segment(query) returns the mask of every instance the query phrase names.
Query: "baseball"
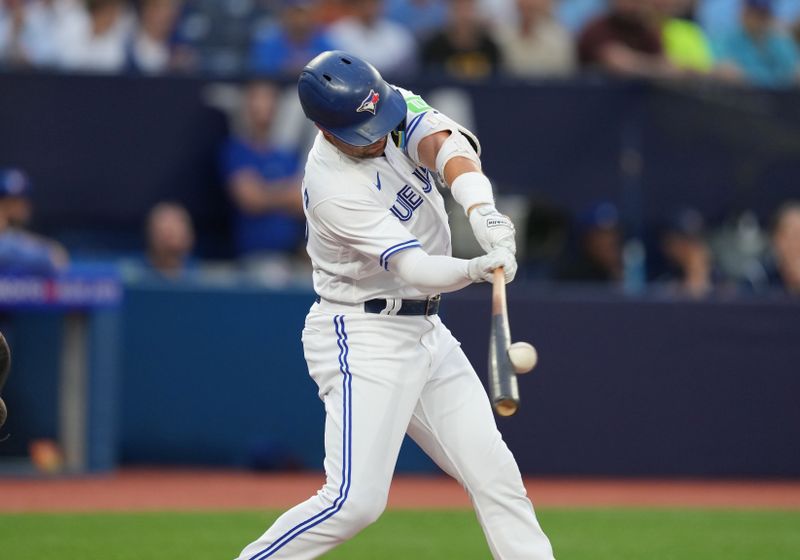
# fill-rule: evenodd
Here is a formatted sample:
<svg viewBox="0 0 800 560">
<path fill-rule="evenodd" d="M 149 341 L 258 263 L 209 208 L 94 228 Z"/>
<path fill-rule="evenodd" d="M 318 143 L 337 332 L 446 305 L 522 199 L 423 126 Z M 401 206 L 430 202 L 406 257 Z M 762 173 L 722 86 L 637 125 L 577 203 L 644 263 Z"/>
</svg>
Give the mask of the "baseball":
<svg viewBox="0 0 800 560">
<path fill-rule="evenodd" d="M 522 374 L 527 373 L 534 368 L 538 360 L 538 354 L 535 348 L 530 344 L 526 342 L 517 342 L 510 345 L 508 349 L 508 355 L 514 369 L 517 374 Z"/>
</svg>

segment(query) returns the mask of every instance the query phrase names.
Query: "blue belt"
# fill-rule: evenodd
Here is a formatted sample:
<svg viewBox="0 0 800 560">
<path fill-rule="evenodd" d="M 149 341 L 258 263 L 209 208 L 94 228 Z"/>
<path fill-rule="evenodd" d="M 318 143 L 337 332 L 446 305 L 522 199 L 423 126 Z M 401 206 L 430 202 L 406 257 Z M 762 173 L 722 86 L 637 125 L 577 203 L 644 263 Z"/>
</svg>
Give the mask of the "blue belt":
<svg viewBox="0 0 800 560">
<path fill-rule="evenodd" d="M 398 300 L 372 299 L 364 302 L 363 307 L 365 313 L 381 314 L 386 310 L 388 314 L 392 315 L 411 316 L 426 316 L 438 314 L 441 299 L 441 295 L 437 294 L 424 300 L 416 300 L 408 299 Z M 394 312 L 391 305 L 396 302 L 401 303 L 400 309 Z M 318 295 L 316 300 L 318 303 L 322 300 Z"/>
</svg>

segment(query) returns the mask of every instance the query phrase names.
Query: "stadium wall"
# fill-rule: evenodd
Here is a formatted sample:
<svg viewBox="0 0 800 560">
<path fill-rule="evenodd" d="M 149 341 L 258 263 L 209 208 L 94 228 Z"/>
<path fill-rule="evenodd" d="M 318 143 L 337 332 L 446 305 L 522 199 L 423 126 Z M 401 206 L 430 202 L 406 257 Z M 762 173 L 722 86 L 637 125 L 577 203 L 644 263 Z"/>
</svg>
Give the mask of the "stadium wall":
<svg viewBox="0 0 800 560">
<path fill-rule="evenodd" d="M 524 472 L 532 474 L 710 476 L 800 476 L 800 455 L 790 452 L 800 437 L 799 377 L 800 304 L 781 301 L 704 303 L 619 299 L 588 293 L 527 294 L 512 287 L 510 303 L 514 338 L 533 341 L 541 353 L 541 366 L 521 382 L 524 404 L 518 416 L 499 423 Z M 306 373 L 299 336 L 305 312 L 313 299 L 312 294 L 151 288 L 129 290 L 125 316 L 121 447 L 123 461 L 135 462 L 239 464 L 264 467 L 319 466 L 322 455 L 323 410 L 314 385 Z M 485 376 L 489 308 L 486 286 L 447 297 L 443 315 L 481 376 Z M 402 457 L 399 470 L 427 470 L 433 467 L 413 446 Z"/>
<path fill-rule="evenodd" d="M 799 304 L 785 302 L 668 302 L 655 299 L 622 299 L 588 292 L 544 293 L 510 288 L 511 327 L 515 340 L 530 340 L 540 349 L 541 365 L 520 383 L 524 402 L 519 415 L 498 422 L 525 473 L 555 475 L 800 477 L 800 455 L 790 452 L 800 437 L 800 387 Z M 129 290 L 124 321 L 121 458 L 129 463 L 188 463 L 251 466 L 265 468 L 318 467 L 322 458 L 323 408 L 305 368 L 299 334 L 313 294 L 198 289 L 137 288 Z M 485 285 L 445 297 L 444 318 L 483 378 L 487 363 L 489 299 Z M 434 467 L 414 446 L 408 446 L 399 463 L 400 471 L 428 471 Z"/>
<path fill-rule="evenodd" d="M 588 291 L 543 291 L 516 284 L 510 288 L 511 329 L 515 340 L 531 340 L 540 351 L 540 366 L 520 382 L 524 405 L 514 418 L 497 420 L 524 473 L 544 475 L 725 477 L 800 477 L 800 455 L 792 451 L 800 437 L 799 384 L 800 303 L 783 300 L 717 300 L 698 302 L 622 297 Z M 93 452 L 122 464 L 231 466 L 270 469 L 319 468 L 323 454 L 323 406 L 306 371 L 299 335 L 314 294 L 304 291 L 282 292 L 240 287 L 145 285 L 127 288 L 118 328 L 97 338 L 103 345 L 119 341 L 120 364 L 93 368 L 99 380 L 120 370 L 116 383 L 94 383 L 93 409 L 117 404 L 102 419 L 107 448 L 94 447 Z M 58 353 L 41 348 L 59 348 L 62 337 L 58 311 L 5 314 L 2 327 L 14 349 L 15 369 L 3 394 L 13 411 L 7 431 L 13 436 L 0 448 L 0 459 L 24 455 L 31 440 L 57 437 Z M 476 286 L 444 299 L 443 316 L 482 378 L 486 374 L 490 301 L 486 286 Z M 407 445 L 397 467 L 402 472 L 430 472 L 436 468 L 414 445 Z"/>
</svg>

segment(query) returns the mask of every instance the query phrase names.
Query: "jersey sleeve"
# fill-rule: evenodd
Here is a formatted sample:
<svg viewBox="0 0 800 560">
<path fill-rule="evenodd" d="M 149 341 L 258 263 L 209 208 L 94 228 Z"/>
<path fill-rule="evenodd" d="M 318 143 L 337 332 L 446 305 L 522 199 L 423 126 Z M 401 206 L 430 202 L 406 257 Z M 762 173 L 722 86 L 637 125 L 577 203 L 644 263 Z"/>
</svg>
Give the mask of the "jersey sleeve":
<svg viewBox="0 0 800 560">
<path fill-rule="evenodd" d="M 418 153 L 419 143 L 428 135 L 445 130 L 461 132 L 469 141 L 479 157 L 481 153 L 480 142 L 475 134 L 449 117 L 429 105 L 422 97 L 402 88 L 397 88 L 404 97 L 407 105 L 407 115 L 400 147 L 416 165 L 423 166 Z"/>
<path fill-rule="evenodd" d="M 407 249 L 421 247 L 420 243 L 390 212 L 373 201 L 352 197 L 341 197 L 337 196 L 320 202 L 312 210 L 315 221 L 329 234 L 344 246 L 352 248 L 381 268 L 388 271 L 390 262 L 393 256 Z"/>
</svg>

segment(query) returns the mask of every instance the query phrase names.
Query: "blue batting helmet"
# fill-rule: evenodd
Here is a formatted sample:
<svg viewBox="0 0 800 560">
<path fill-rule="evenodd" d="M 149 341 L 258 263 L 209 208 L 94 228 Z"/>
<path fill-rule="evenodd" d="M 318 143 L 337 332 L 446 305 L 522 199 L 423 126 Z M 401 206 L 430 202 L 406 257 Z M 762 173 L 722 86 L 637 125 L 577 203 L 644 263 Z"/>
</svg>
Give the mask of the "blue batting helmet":
<svg viewBox="0 0 800 560">
<path fill-rule="evenodd" d="M 406 116 L 406 104 L 403 96 L 386 82 L 372 65 L 363 60 L 342 51 L 327 51 L 312 59 L 301 72 L 298 84 L 299 98 L 306 116 L 337 138 L 352 146 L 366 146 L 379 140 L 397 127 Z"/>
</svg>

